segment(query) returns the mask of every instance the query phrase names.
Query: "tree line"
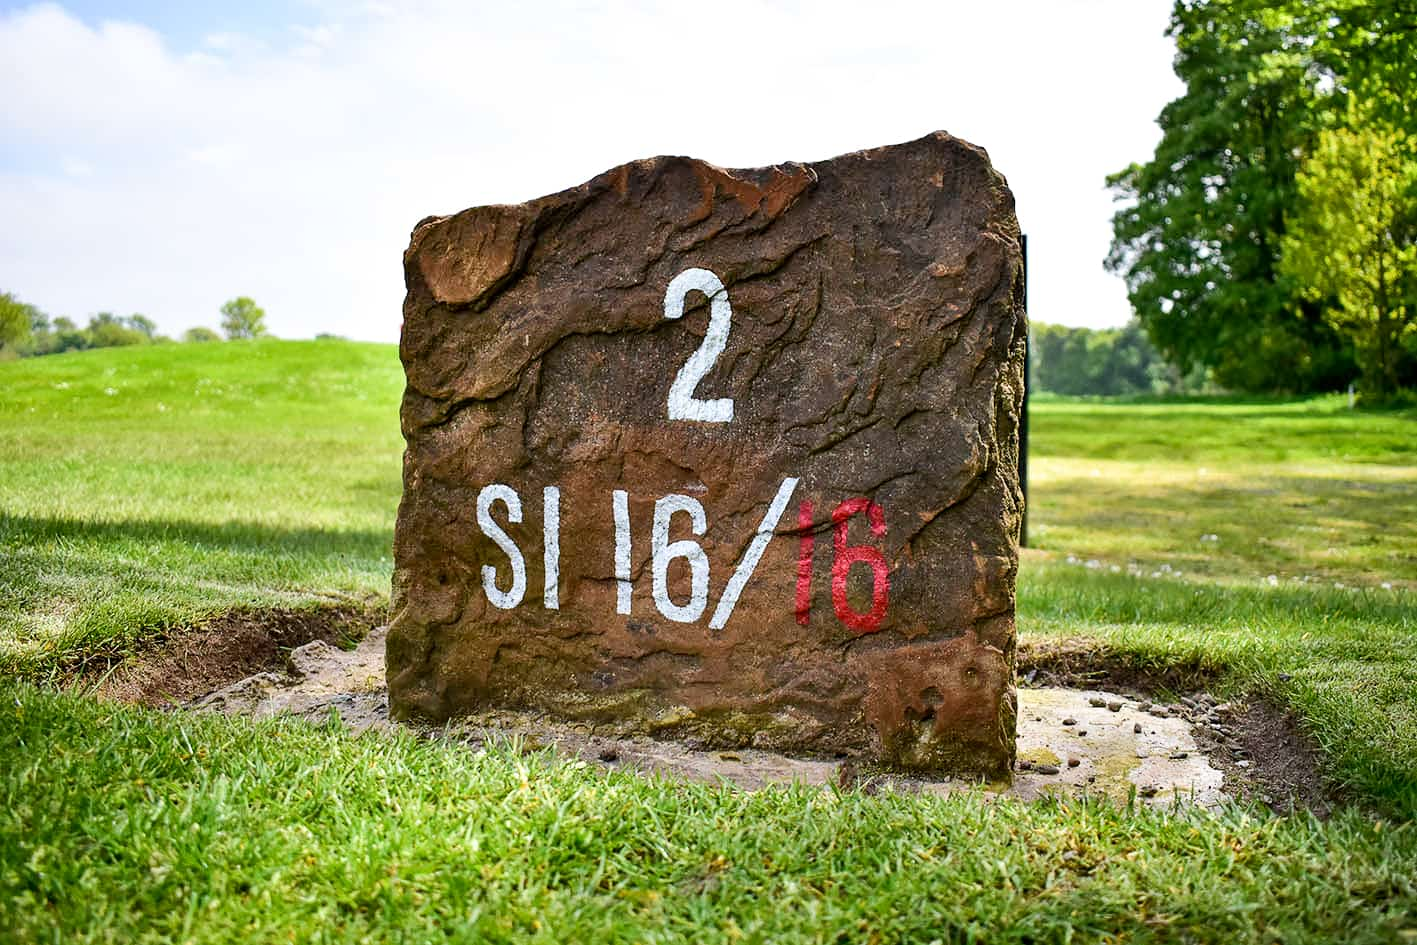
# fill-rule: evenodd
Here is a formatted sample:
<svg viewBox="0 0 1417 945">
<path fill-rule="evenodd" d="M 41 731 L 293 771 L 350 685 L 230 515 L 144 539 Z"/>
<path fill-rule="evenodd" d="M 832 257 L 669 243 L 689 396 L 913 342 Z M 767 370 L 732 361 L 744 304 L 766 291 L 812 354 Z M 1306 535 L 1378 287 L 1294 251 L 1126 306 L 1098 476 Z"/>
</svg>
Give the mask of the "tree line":
<svg viewBox="0 0 1417 945">
<path fill-rule="evenodd" d="M 81 327 L 69 317 L 51 317 L 35 306 L 21 301 L 10 293 L 0 293 L 0 359 L 48 355 L 83 349 L 174 342 L 172 338 L 159 334 L 156 323 L 142 314 L 119 316 L 109 312 L 101 312 L 91 316 L 86 326 Z M 221 328 L 226 338 L 232 340 L 256 338 L 267 334 L 264 310 L 248 297 L 241 296 L 228 301 L 221 306 Z M 193 327 L 184 332 L 178 340 L 185 343 L 213 342 L 222 340 L 223 335 L 208 327 Z"/>
<path fill-rule="evenodd" d="M 1152 345 L 1140 323 L 1134 319 L 1121 328 L 1093 329 L 1034 322 L 1029 327 L 1029 384 L 1031 390 L 1078 396 L 1112 396 L 1198 394 L 1217 392 L 1206 370 L 1198 366 L 1184 375 Z"/>
<path fill-rule="evenodd" d="M 1273 392 L 1336 389 L 1356 379 L 1365 397 L 1380 400 L 1417 383 L 1417 26 L 1417 0 L 1177 0 L 1168 30 L 1178 46 L 1174 69 L 1185 84 L 1185 93 L 1165 107 L 1158 118 L 1163 137 L 1149 161 L 1132 165 L 1107 179 L 1119 203 L 1107 267 L 1125 278 L 1134 311 L 1155 347 L 1184 373 L 1201 366 L 1226 389 Z"/>
</svg>

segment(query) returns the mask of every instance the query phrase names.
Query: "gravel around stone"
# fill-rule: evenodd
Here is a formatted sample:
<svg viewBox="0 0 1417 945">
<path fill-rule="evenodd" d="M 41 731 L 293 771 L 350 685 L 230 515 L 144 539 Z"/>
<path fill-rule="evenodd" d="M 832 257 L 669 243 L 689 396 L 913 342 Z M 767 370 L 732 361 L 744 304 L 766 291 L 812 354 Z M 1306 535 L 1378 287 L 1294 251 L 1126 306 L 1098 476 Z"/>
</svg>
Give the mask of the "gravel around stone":
<svg viewBox="0 0 1417 945">
<path fill-rule="evenodd" d="M 961 780 L 938 780 L 879 773 L 851 759 L 797 758 L 755 748 L 712 749 L 642 736 L 623 737 L 532 713 L 492 712 L 426 731 L 477 745 L 503 738 L 519 738 L 527 749 L 549 748 L 596 764 L 710 782 L 724 780 L 749 790 L 790 782 L 943 794 L 976 788 L 991 794 L 1034 800 L 1058 792 L 1103 795 L 1123 803 L 1136 797 L 1161 808 L 1177 802 L 1214 806 L 1226 798 L 1222 771 L 1211 765 L 1183 714 L 1155 716 L 1143 712 L 1137 702 L 1107 691 L 1048 687 L 1019 689 L 1018 761 L 1012 784 L 976 784 Z M 334 714 L 353 731 L 391 728 L 384 674 L 385 628 L 380 627 L 349 651 L 318 640 L 292 650 L 286 672 L 260 672 L 191 702 L 195 710 L 266 718 L 284 714 L 319 722 Z"/>
</svg>

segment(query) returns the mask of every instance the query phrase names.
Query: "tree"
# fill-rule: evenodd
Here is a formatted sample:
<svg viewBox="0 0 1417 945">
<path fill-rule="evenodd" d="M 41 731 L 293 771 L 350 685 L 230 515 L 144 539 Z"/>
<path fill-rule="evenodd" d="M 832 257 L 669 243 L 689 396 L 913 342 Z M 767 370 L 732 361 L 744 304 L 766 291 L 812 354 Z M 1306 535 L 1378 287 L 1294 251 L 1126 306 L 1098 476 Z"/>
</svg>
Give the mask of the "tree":
<svg viewBox="0 0 1417 945">
<path fill-rule="evenodd" d="M 1334 298 L 1338 305 L 1327 312 L 1332 324 L 1355 338 L 1366 387 L 1381 401 L 1398 388 L 1397 366 L 1404 334 L 1417 328 L 1417 201 L 1417 144 L 1404 133 L 1384 126 L 1367 114 L 1351 108 L 1349 126 L 1323 131 L 1298 176 L 1298 200 L 1288 222 L 1289 231 L 1284 244 L 1284 267 L 1313 299 Z"/>
<path fill-rule="evenodd" d="M 143 334 L 150 340 L 157 338 L 156 331 L 157 327 L 155 322 L 142 314 L 135 313 L 123 320 L 128 327 Z"/>
<path fill-rule="evenodd" d="M 221 306 L 222 320 L 222 329 L 231 340 L 254 338 L 266 334 L 264 323 L 265 313 L 250 297 L 238 297 L 227 302 Z"/>
<path fill-rule="evenodd" d="M 181 340 L 186 343 L 203 343 L 220 341 L 221 337 L 217 332 L 209 328 L 202 326 L 198 326 L 189 329 L 183 333 Z"/>
<path fill-rule="evenodd" d="M 107 312 L 100 312 L 92 317 L 84 333 L 87 338 L 88 346 L 97 348 L 135 345 L 149 343 L 152 339 L 142 331 L 131 326 L 128 320 Z"/>
<path fill-rule="evenodd" d="M 60 315 L 53 320 L 53 335 L 47 346 L 47 350 L 43 353 L 60 353 L 72 350 L 82 350 L 91 346 L 87 333 L 80 329 L 72 319 Z"/>
<path fill-rule="evenodd" d="M 37 315 L 43 317 L 34 306 L 24 303 L 9 293 L 0 293 L 0 357 L 17 357 L 31 339 L 32 327 Z"/>
<path fill-rule="evenodd" d="M 1169 31 L 1177 43 L 1176 71 L 1187 91 L 1164 108 L 1158 120 L 1164 134 L 1151 160 L 1110 176 L 1108 182 L 1122 205 L 1113 218 L 1114 238 L 1106 265 L 1125 278 L 1133 308 L 1153 343 L 1184 372 L 1197 363 L 1212 368 L 1220 384 L 1241 390 L 1334 387 L 1350 378 L 1354 368 L 1344 341 L 1323 318 L 1321 303 L 1301 293 L 1279 270 L 1287 207 L 1293 203 L 1299 158 L 1310 146 L 1326 92 L 1323 74 L 1314 67 L 1309 21 L 1299 16 L 1304 5 L 1263 3 L 1258 0 L 1177 0 Z"/>
<path fill-rule="evenodd" d="M 1033 322 L 1030 326 L 1030 383 L 1035 389 L 1070 395 L 1105 396 L 1194 392 L 1204 387 L 1204 376 L 1185 378 L 1156 352 L 1137 321 L 1133 320 L 1121 328 L 1098 330 Z"/>
</svg>

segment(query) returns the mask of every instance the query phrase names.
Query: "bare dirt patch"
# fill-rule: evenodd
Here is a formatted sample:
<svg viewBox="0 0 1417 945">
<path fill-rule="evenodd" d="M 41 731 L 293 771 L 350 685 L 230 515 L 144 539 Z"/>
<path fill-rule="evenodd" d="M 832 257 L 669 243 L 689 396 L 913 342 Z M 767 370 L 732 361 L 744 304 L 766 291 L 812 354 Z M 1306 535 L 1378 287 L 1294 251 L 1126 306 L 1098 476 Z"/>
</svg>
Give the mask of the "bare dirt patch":
<svg viewBox="0 0 1417 945">
<path fill-rule="evenodd" d="M 1161 663 L 1143 661 L 1134 656 L 1113 651 L 1096 641 L 1083 638 L 1021 642 L 1017 651 L 1016 670 L 1020 681 L 1027 685 L 1082 687 L 1104 684 L 1113 689 L 1130 690 L 1142 695 L 1170 692 L 1200 691 L 1213 688 L 1223 675 L 1221 668 L 1196 660 Z"/>
<path fill-rule="evenodd" d="M 1320 817 L 1328 817 L 1335 806 L 1347 800 L 1345 792 L 1321 776 L 1322 754 L 1316 743 L 1301 728 L 1293 716 L 1261 700 L 1250 700 L 1236 705 L 1231 715 L 1231 732 L 1229 737 L 1222 736 L 1204 726 L 1197 726 L 1197 742 L 1210 751 L 1212 763 L 1224 770 L 1227 788 L 1238 796 L 1261 802 L 1280 812 L 1306 808 Z"/>
<path fill-rule="evenodd" d="M 1209 692 L 1223 689 L 1221 670 L 1198 662 L 1163 665 L 1145 663 L 1108 651 L 1091 640 L 1034 641 L 1021 645 L 1017 656 L 1020 686 L 1100 686 L 1120 692 L 1157 711 L 1189 720 L 1195 740 L 1214 766 L 1224 772 L 1226 793 L 1265 804 L 1280 813 L 1306 808 L 1322 818 L 1347 799 L 1343 791 L 1322 777 L 1323 754 L 1292 714 L 1254 695 L 1237 696 L 1229 701 L 1218 701 Z"/>
<path fill-rule="evenodd" d="M 1221 671 L 1205 665 L 1152 665 L 1108 651 L 1090 640 L 1023 644 L 1018 656 L 1020 694 L 1019 759 L 1009 793 L 1026 798 L 1070 790 L 1165 805 L 1184 798 L 1208 806 L 1225 797 L 1253 799 L 1283 813 L 1303 807 L 1325 817 L 1344 797 L 1321 777 L 1322 755 L 1292 717 L 1256 697 L 1218 701 L 1209 690 L 1224 691 Z M 390 726 L 383 670 L 382 609 L 343 607 L 312 610 L 243 611 L 226 614 L 200 627 L 168 633 L 126 659 L 77 676 L 73 684 L 104 698 L 143 704 L 262 716 L 285 714 L 321 721 L 335 712 L 352 730 Z M 963 782 L 938 782 L 859 771 L 852 760 L 792 758 L 753 748 L 730 751 L 601 731 L 532 713 L 490 712 L 437 731 L 473 743 L 511 736 L 529 747 L 547 747 L 606 766 L 625 766 L 698 780 L 726 779 L 749 789 L 792 780 L 934 793 L 971 787 Z"/>
<path fill-rule="evenodd" d="M 336 646 L 349 646 L 363 638 L 383 617 L 382 609 L 346 606 L 303 610 L 231 611 L 197 627 L 174 630 L 145 643 L 133 654 L 84 668 L 72 678 L 69 685 L 107 699 L 153 706 L 180 705 L 255 674 L 286 668 L 290 651 L 317 639 Z"/>
<path fill-rule="evenodd" d="M 1027 688 L 1019 693 L 1018 766 L 1009 783 L 983 784 L 967 780 L 908 777 L 857 764 L 859 758 L 792 757 L 752 744 L 731 750 L 617 730 L 613 724 L 596 725 L 558 720 L 536 710 L 484 710 L 443 726 L 424 729 L 430 736 L 476 745 L 510 739 L 526 749 L 546 748 L 590 763 L 701 781 L 725 781 L 750 790 L 788 782 L 940 794 L 973 789 L 1030 800 L 1057 793 L 1105 796 L 1122 804 L 1135 800 L 1161 808 L 1178 802 L 1213 807 L 1225 799 L 1222 772 L 1211 765 L 1195 738 L 1190 721 L 1178 710 L 1148 713 L 1138 702 L 1097 689 Z M 384 680 L 384 628 L 377 628 L 353 650 L 339 650 L 317 640 L 294 651 L 284 672 L 261 672 L 203 697 L 191 706 L 196 710 L 265 718 L 282 714 L 322 722 L 334 715 L 353 731 L 391 728 Z"/>
</svg>

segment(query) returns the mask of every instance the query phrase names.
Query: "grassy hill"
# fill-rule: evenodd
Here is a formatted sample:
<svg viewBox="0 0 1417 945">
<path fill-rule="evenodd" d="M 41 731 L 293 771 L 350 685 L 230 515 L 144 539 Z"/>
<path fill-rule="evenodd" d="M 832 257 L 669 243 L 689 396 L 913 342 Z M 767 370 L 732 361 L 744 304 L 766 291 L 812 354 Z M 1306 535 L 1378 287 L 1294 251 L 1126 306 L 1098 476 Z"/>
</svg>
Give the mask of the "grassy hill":
<svg viewBox="0 0 1417 945">
<path fill-rule="evenodd" d="M 1327 821 L 1239 806 L 1218 812 L 1156 812 L 1067 799 L 1035 804 L 796 790 L 755 794 L 608 774 L 510 746 L 479 754 L 405 735 L 352 737 L 337 728 L 153 713 L 35 687 L 80 663 L 233 608 L 317 607 L 387 600 L 401 446 L 396 416 L 402 378 L 393 346 L 271 341 L 113 349 L 0 364 L 0 922 L 17 941 L 419 941 L 910 942 L 970 940 L 1410 941 L 1417 937 L 1417 552 L 1417 412 L 1349 412 L 1338 398 L 1267 402 L 1116 403 L 1040 398 L 1033 414 L 1032 548 L 1024 554 L 1019 599 L 1020 634 L 1030 646 L 1085 640 L 1119 666 L 1209 669 L 1225 694 L 1257 693 L 1292 711 L 1325 750 L 1324 772 L 1357 800 Z"/>
<path fill-rule="evenodd" d="M 391 572 L 391 533 L 399 495 L 401 446 L 396 418 L 403 377 L 394 346 L 337 341 L 267 341 L 101 349 L 0 364 L 0 555 L 7 563 L 0 580 L 0 671 L 34 677 L 98 653 L 117 651 L 149 631 L 189 623 L 237 606 L 299 606 L 387 597 Z"/>
</svg>

